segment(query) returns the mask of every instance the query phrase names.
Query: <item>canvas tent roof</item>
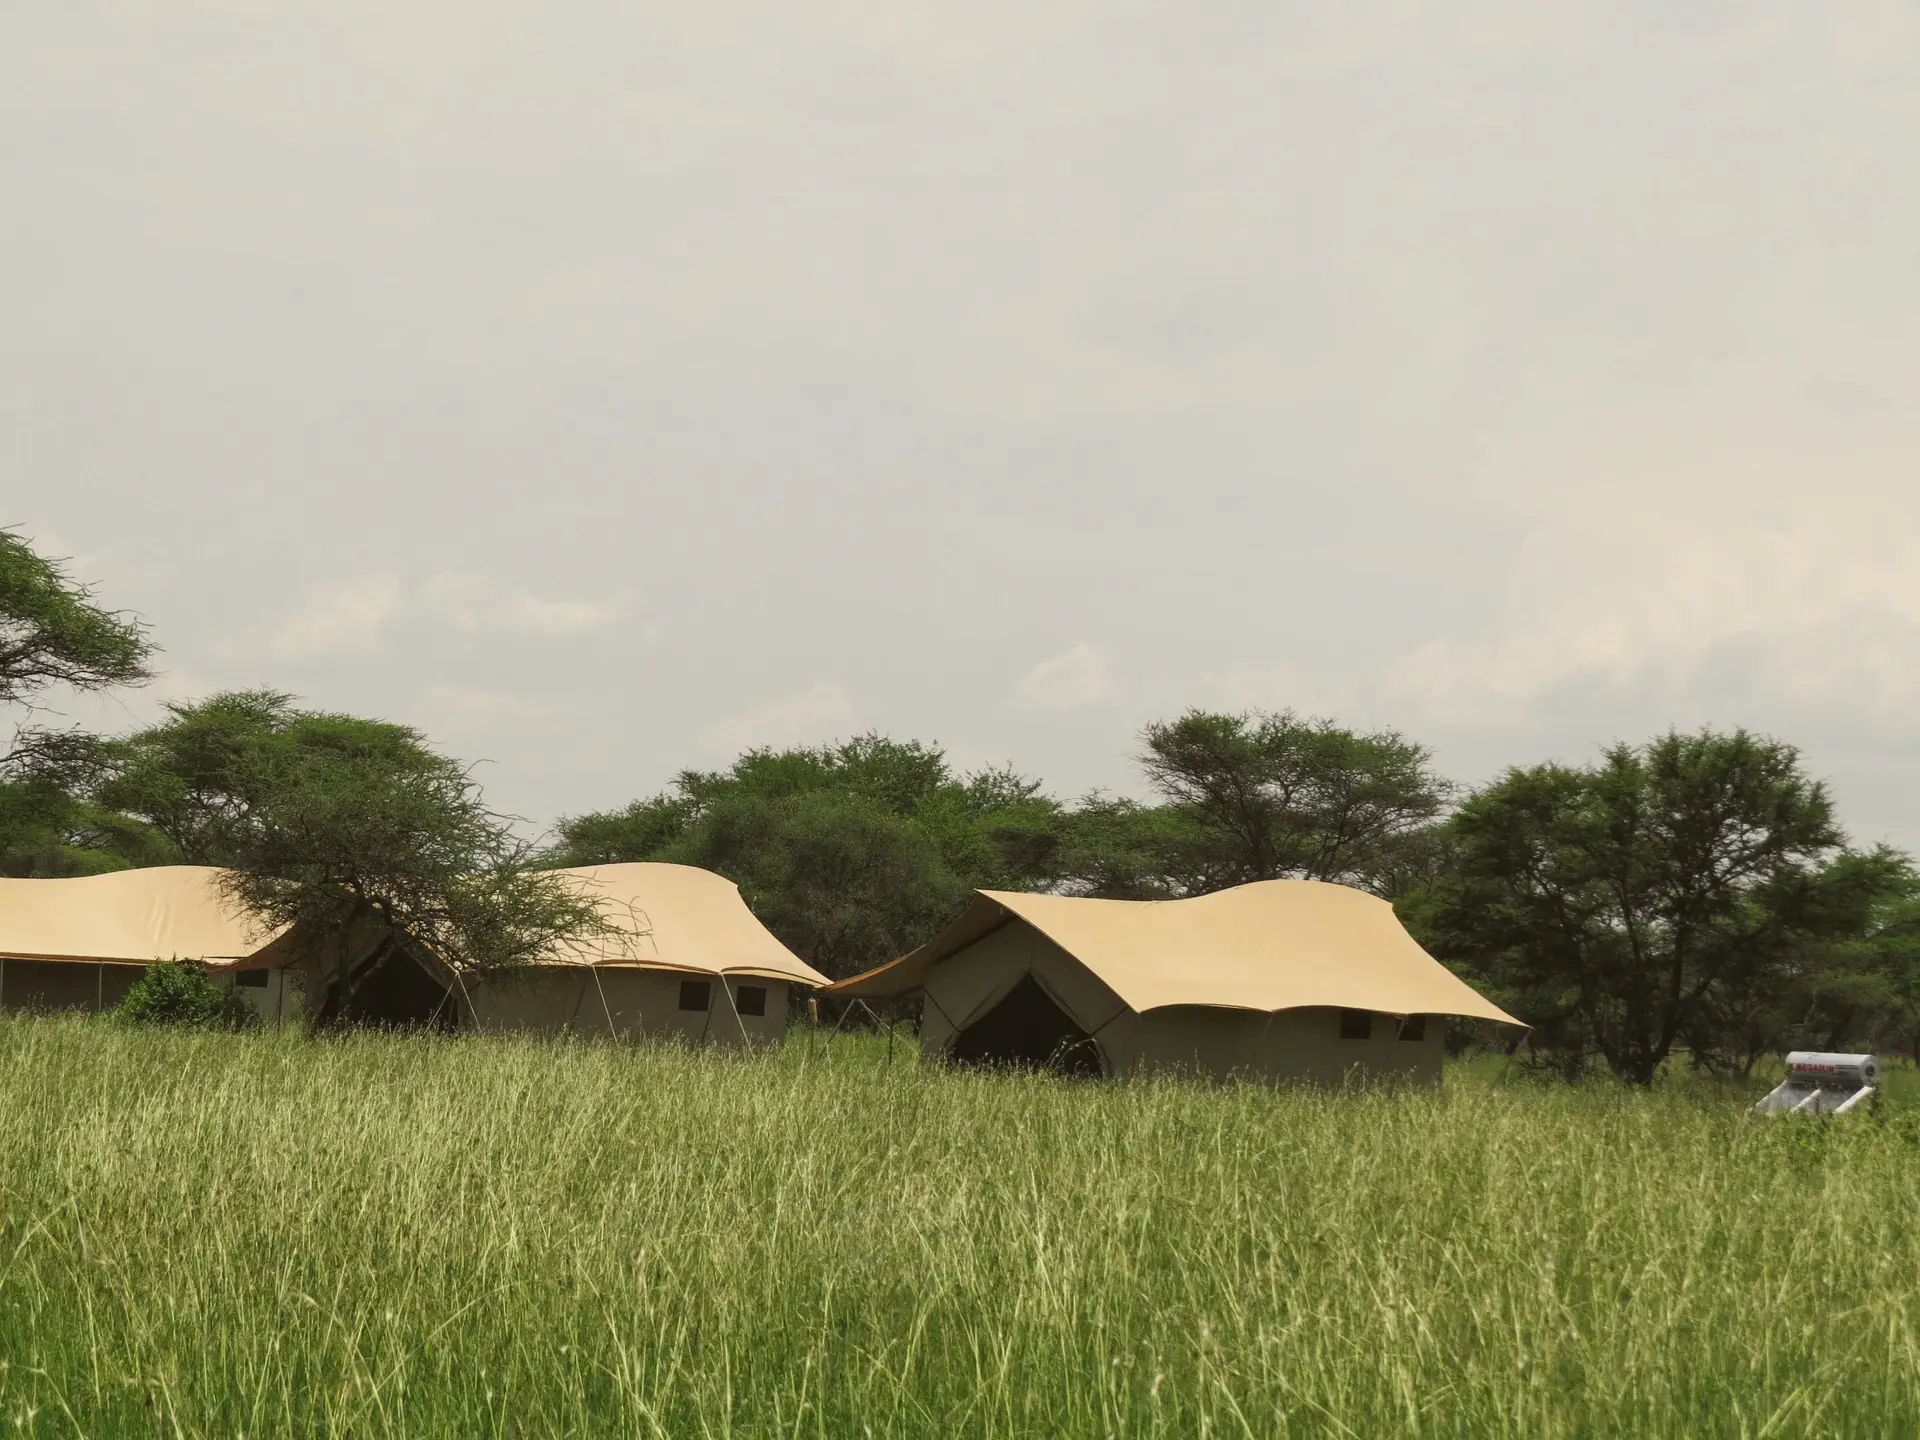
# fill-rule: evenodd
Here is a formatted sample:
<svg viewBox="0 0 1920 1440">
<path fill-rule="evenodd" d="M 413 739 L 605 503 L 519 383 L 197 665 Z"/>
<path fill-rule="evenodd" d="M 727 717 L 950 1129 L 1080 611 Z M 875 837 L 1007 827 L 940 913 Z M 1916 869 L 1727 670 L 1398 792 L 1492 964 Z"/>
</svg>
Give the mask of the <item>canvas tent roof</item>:
<svg viewBox="0 0 1920 1440">
<path fill-rule="evenodd" d="M 174 865 L 63 879 L 0 879 L 0 957 L 150 964 L 154 959 L 198 959 L 245 968 L 282 963 L 283 946 L 268 950 L 282 934 L 232 911 L 220 891 L 218 868 Z M 619 933 L 597 939 L 585 948 L 561 949 L 543 958 L 545 963 L 633 966 L 770 978 L 823 987 L 828 979 L 792 953 L 753 916 L 733 883 L 712 872 L 680 865 L 647 863 L 586 867 L 563 872 L 596 896 Z"/>
<path fill-rule="evenodd" d="M 829 979 L 796 956 L 751 913 L 732 880 L 703 869 L 667 863 L 628 863 L 562 870 L 599 899 L 602 912 L 620 932 L 593 940 L 585 947 L 561 947 L 543 958 L 543 963 L 633 966 L 771 978 L 809 986 L 827 986 Z"/>
<path fill-rule="evenodd" d="M 1323 1006 L 1402 1014 L 1439 1014 L 1521 1023 L 1490 1003 L 1425 952 L 1400 923 L 1390 903 L 1350 887 L 1314 881 L 1272 879 L 1201 896 L 1165 901 L 1100 900 L 1015 892 L 979 891 L 967 910 L 934 940 L 892 963 L 830 987 L 828 993 L 852 997 L 896 996 L 920 990 L 933 966 L 1014 919 L 1026 921 L 1086 967 L 1136 1013 L 1179 1004 L 1270 1011 Z"/>
<path fill-rule="evenodd" d="M 157 959 L 231 960 L 251 955 L 277 937 L 229 908 L 218 888 L 219 871 L 208 866 L 167 866 L 60 879 L 0 879 L 0 957 L 149 964 Z"/>
</svg>

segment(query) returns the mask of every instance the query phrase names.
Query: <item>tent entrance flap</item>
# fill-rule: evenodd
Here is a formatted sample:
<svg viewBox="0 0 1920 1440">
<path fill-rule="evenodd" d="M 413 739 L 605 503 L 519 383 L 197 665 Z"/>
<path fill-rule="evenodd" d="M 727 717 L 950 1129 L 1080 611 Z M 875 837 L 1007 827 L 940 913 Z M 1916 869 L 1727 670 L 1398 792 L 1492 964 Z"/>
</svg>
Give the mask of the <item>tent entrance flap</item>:
<svg viewBox="0 0 1920 1440">
<path fill-rule="evenodd" d="M 987 1012 L 957 1035 L 947 1054 L 954 1063 L 972 1066 L 1014 1065 L 1048 1069 L 1064 1075 L 1100 1076 L 1103 1068 L 1098 1048 L 1091 1036 L 1058 1006 L 1029 973 Z"/>
<path fill-rule="evenodd" d="M 457 1026 L 457 1011 L 449 989 L 426 970 L 401 944 L 385 943 L 333 998 L 319 1018 L 325 1022 L 404 1028 L 448 1029 Z"/>
</svg>

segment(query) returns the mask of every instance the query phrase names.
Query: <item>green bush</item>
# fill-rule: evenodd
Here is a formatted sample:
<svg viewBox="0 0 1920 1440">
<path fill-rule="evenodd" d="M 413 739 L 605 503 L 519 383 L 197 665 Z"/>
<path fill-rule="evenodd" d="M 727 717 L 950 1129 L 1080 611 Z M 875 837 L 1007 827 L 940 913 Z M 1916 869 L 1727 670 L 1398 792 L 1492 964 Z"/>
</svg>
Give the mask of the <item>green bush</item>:
<svg viewBox="0 0 1920 1440">
<path fill-rule="evenodd" d="M 216 985 L 208 976 L 205 965 L 197 961 L 157 961 L 149 966 L 113 1012 L 122 1023 L 146 1026 L 170 1026 L 205 1029 L 238 1029 L 252 1023 L 256 1017 L 248 1004 L 232 990 Z"/>
</svg>

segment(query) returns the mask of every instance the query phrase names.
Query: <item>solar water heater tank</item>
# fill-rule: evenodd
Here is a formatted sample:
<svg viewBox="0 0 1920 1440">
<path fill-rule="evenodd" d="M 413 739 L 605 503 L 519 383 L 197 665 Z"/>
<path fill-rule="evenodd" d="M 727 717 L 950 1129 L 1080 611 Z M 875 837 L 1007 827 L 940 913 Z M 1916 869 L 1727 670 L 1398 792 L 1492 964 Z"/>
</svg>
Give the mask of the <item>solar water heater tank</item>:
<svg viewBox="0 0 1920 1440">
<path fill-rule="evenodd" d="M 1857 1108 L 1877 1091 L 1877 1061 L 1872 1054 L 1793 1051 L 1786 1056 L 1786 1079 L 1753 1107 L 1757 1113 L 1843 1114 Z"/>
</svg>

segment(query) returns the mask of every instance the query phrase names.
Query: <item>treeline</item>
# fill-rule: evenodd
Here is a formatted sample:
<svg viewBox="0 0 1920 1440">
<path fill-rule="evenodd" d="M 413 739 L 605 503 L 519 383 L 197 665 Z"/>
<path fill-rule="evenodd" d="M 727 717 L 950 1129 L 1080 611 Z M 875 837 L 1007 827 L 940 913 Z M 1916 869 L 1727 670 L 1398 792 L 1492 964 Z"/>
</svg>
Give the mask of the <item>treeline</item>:
<svg viewBox="0 0 1920 1440">
<path fill-rule="evenodd" d="M 1430 850 L 1427 832 L 1447 795 L 1423 750 L 1393 734 L 1356 735 L 1330 724 L 1286 715 L 1228 716 L 1195 712 L 1145 731 L 1144 763 L 1159 804 L 1091 795 L 1069 805 L 1046 794 L 1040 781 L 1005 768 L 955 774 L 939 747 L 869 735 L 825 747 L 749 751 L 724 771 L 684 771 L 667 791 L 619 810 L 563 819 L 548 861 L 562 866 L 665 859 L 714 869 L 735 879 L 766 924 L 824 973 L 840 978 L 892 958 L 934 933 L 976 888 L 1048 891 L 1109 898 L 1148 899 L 1197 894 L 1255 880 L 1294 876 L 1342 881 L 1392 894 Z"/>
<path fill-rule="evenodd" d="M 924 941 L 980 887 L 1147 900 L 1195 895 L 1250 881 L 1294 877 L 1357 885 L 1391 900 L 1429 950 L 1534 1028 L 1524 1037 L 1481 1036 L 1571 1077 L 1596 1064 L 1643 1083 L 1676 1055 L 1703 1069 L 1739 1072 L 1783 1048 L 1863 1046 L 1920 1056 L 1920 881 L 1902 853 L 1853 847 L 1793 746 L 1744 732 L 1667 735 L 1606 751 L 1593 765 L 1520 767 L 1469 793 L 1437 774 L 1427 749 L 1392 731 L 1364 732 L 1300 715 L 1191 713 L 1145 727 L 1138 756 L 1148 802 L 1095 794 L 1067 802 L 1009 767 L 957 773 L 937 746 L 870 735 L 826 746 L 751 750 L 722 771 L 684 771 L 659 795 L 562 821 L 550 845 L 532 848 L 486 808 L 467 771 L 407 726 L 303 710 L 287 695 L 261 689 L 170 707 L 162 724 L 113 739 L 23 726 L 0 767 L 0 870 L 11 875 L 65 875 L 168 862 L 231 867 L 238 897 L 275 917 L 340 928 L 371 913 L 422 934 L 471 965 L 505 964 L 594 923 L 548 878 L 555 867 L 653 859 L 699 865 L 730 876 L 774 933 L 826 974 L 844 977 Z M 151 646 L 136 621 L 106 609 L 18 537 L 0 531 L 0 701 L 25 711 L 49 685 L 101 688 L 144 679 Z"/>
</svg>

